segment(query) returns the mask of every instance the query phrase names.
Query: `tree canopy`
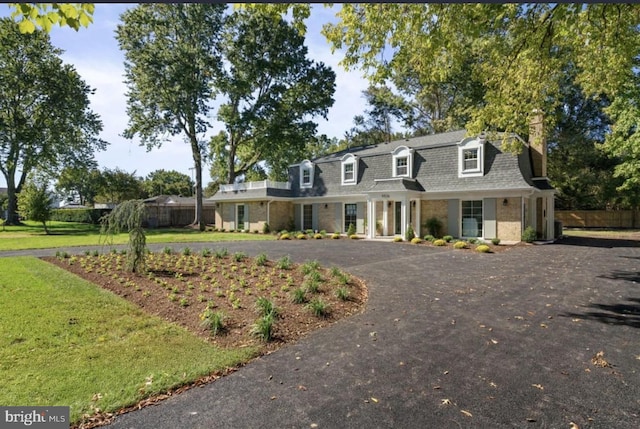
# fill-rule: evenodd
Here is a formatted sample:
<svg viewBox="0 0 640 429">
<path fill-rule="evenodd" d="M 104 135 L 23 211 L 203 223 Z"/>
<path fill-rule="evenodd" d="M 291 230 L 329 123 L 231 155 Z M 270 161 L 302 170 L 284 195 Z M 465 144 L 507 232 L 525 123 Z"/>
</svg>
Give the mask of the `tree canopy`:
<svg viewBox="0 0 640 429">
<path fill-rule="evenodd" d="M 18 23 L 20 32 L 29 34 L 34 32 L 37 28 L 49 33 L 54 25 L 67 26 L 77 31 L 81 26 L 86 27 L 93 22 L 93 15 L 95 8 L 94 3 L 9 3 L 9 7 L 14 9 L 11 15 L 12 18 L 19 19 Z"/>
<path fill-rule="evenodd" d="M 160 195 L 192 196 L 194 186 L 193 182 L 189 176 L 174 170 L 168 170 L 160 169 L 152 172 L 147 175 L 142 184 L 144 191 L 147 195 L 149 197 Z"/>
<path fill-rule="evenodd" d="M 206 147 L 201 140 L 209 125 L 208 116 L 211 101 L 215 95 L 215 82 L 220 66 L 219 44 L 225 4 L 142 4 L 123 13 L 116 34 L 120 47 L 125 53 L 125 75 L 128 89 L 127 112 L 130 120 L 123 136 L 130 138 L 137 136 L 148 149 L 159 146 L 170 137 L 182 134 L 190 146 L 194 162 L 196 181 L 196 217 L 194 221 L 202 231 L 205 226 L 202 216 L 202 154 Z"/>
<path fill-rule="evenodd" d="M 22 189 L 18 196 L 18 209 L 21 216 L 26 219 L 42 223 L 46 234 L 49 234 L 46 222 L 50 220 L 52 210 L 51 206 L 52 202 L 52 198 L 48 189 L 46 177 L 31 175 Z"/>
<path fill-rule="evenodd" d="M 93 91 L 81 78 L 71 65 L 63 64 L 59 56 L 62 52 L 51 45 L 48 35 L 40 31 L 23 35 L 11 19 L 1 19 L 0 24 L 0 112 L 0 171 L 7 181 L 9 223 L 16 221 L 16 194 L 20 192 L 28 173 L 39 168 L 52 174 L 63 166 L 84 165 L 92 161 L 95 151 L 105 149 L 107 143 L 97 138 L 97 134 L 102 130 L 102 124 L 98 116 L 89 107 L 89 96 Z"/>
<path fill-rule="evenodd" d="M 325 117 L 332 102 L 335 89 L 335 73 L 324 64 L 315 62 L 308 58 L 308 50 L 304 44 L 304 38 L 298 31 L 279 16 L 252 9 L 248 10 L 237 10 L 227 19 L 222 46 L 225 67 L 216 88 L 227 99 L 218 112 L 218 119 L 224 123 L 225 129 L 211 140 L 212 177 L 225 177 L 224 183 L 233 183 L 237 177 L 253 173 L 265 166 L 270 177 L 276 180 L 285 178 L 289 164 L 299 159 L 304 152 L 305 144 L 316 135 L 315 115 Z"/>
</svg>

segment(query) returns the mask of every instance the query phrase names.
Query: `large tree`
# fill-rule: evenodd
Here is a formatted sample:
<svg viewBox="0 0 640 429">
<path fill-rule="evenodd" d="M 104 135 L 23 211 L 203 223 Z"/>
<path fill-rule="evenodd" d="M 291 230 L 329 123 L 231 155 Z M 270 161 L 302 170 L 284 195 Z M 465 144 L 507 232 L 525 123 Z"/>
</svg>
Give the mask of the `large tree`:
<svg viewBox="0 0 640 429">
<path fill-rule="evenodd" d="M 194 183 L 189 176 L 174 170 L 168 170 L 160 169 L 152 172 L 147 175 L 143 183 L 143 188 L 148 197 L 160 195 L 168 195 L 191 196 L 193 192 Z"/>
<path fill-rule="evenodd" d="M 183 135 L 190 146 L 194 163 L 196 180 L 196 214 L 194 222 L 204 231 L 205 225 L 202 215 L 202 163 L 203 151 L 207 149 L 202 140 L 208 127 L 209 102 L 215 97 L 215 81 L 220 67 L 219 40 L 225 6 L 218 4 L 142 4 L 122 14 L 122 24 L 117 27 L 116 36 L 121 48 L 125 53 L 125 72 L 127 87 L 129 124 L 124 134 L 129 139 L 137 135 L 148 149 L 159 146 L 171 136 Z"/>
<path fill-rule="evenodd" d="M 21 18 L 18 22 L 21 33 L 32 33 L 38 28 L 48 33 L 54 25 L 58 25 L 62 27 L 67 26 L 77 31 L 81 26 L 86 27 L 93 21 L 93 15 L 95 8 L 93 3 L 10 3 L 9 7 L 13 8 L 12 18 Z"/>
<path fill-rule="evenodd" d="M 252 10 L 236 10 L 227 21 L 222 48 L 225 61 L 224 72 L 216 88 L 227 98 L 218 111 L 218 119 L 224 123 L 226 129 L 213 138 L 210 145 L 213 164 L 212 177 L 224 177 L 226 183 L 232 183 L 239 177 L 256 171 L 262 163 L 273 180 L 285 179 L 288 165 L 303 155 L 306 142 L 315 137 L 317 125 L 312 121 L 315 116 L 326 117 L 335 89 L 335 73 L 327 66 L 307 58 L 308 50 L 304 44 L 304 38 L 297 30 L 278 15 Z"/>
<path fill-rule="evenodd" d="M 87 204 L 91 205 L 95 202 L 95 198 L 100 190 L 100 185 L 102 177 L 100 172 L 96 167 L 95 163 L 82 166 L 70 166 L 63 168 L 58 177 L 57 182 L 55 186 L 57 193 L 68 199 L 78 202 L 83 205 Z"/>
<path fill-rule="evenodd" d="M 118 204 L 125 201 L 141 199 L 144 195 L 142 178 L 136 176 L 135 172 L 129 173 L 116 167 L 115 169 L 110 169 L 106 168 L 100 173 L 98 193 L 95 197 L 95 201 L 103 203 L 113 203 Z"/>
<path fill-rule="evenodd" d="M 467 66 L 470 76 L 483 84 L 482 102 L 469 107 L 467 127 L 470 131 L 501 130 L 528 134 L 529 117 L 535 108 L 550 113 L 558 106 L 564 64 L 571 63 L 576 65 L 575 80 L 587 98 L 605 95 L 611 99 L 620 94 L 620 88 L 633 75 L 633 60 L 640 52 L 640 6 L 631 4 L 344 4 L 338 14 L 340 22 L 325 26 L 324 33 L 335 48 L 344 48 L 346 53 L 342 63 L 347 68 L 363 68 L 375 83 L 393 78 L 409 65 L 423 86 L 447 82 Z M 547 125 L 553 125 L 554 114 L 546 117 Z"/>
<path fill-rule="evenodd" d="M 16 194 L 20 192 L 28 173 L 38 167 L 51 173 L 63 166 L 74 165 L 83 165 L 93 159 L 94 151 L 104 149 L 107 144 L 96 137 L 103 127 L 98 117 L 89 107 L 89 96 L 92 92 L 71 65 L 63 64 L 59 56 L 62 52 L 51 45 L 48 35 L 39 31 L 29 34 L 21 34 L 16 23 L 8 19 L 1 19 L 0 24 L 0 114 L 0 169 L 7 183 L 9 223 L 16 222 L 17 199 Z"/>
</svg>

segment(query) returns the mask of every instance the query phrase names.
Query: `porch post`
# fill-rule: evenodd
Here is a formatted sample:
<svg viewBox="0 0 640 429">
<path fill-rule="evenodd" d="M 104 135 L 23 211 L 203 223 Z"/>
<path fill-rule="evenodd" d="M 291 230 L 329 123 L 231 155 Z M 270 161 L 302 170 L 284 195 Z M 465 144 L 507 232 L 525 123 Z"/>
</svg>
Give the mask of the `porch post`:
<svg viewBox="0 0 640 429">
<path fill-rule="evenodd" d="M 409 223 L 409 210 L 410 210 L 408 197 L 404 196 L 401 201 L 401 235 L 406 241 L 407 235 L 407 227 Z"/>
<path fill-rule="evenodd" d="M 415 217 L 416 217 L 414 221 L 415 224 L 414 229 L 416 237 L 421 237 L 421 229 L 420 231 L 421 224 L 420 219 L 421 221 L 421 201 L 422 200 L 418 199 L 413 201 L 417 202 L 416 203 Z"/>
<path fill-rule="evenodd" d="M 384 236 L 388 236 L 388 200 L 383 200 L 383 234 Z"/>
</svg>

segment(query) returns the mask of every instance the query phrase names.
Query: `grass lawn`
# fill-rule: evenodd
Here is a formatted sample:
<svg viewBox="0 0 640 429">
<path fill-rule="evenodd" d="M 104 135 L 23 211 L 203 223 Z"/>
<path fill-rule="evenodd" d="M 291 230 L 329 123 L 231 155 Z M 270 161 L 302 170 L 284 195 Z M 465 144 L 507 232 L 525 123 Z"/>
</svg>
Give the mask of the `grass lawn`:
<svg viewBox="0 0 640 429">
<path fill-rule="evenodd" d="M 65 247 L 89 245 L 101 245 L 105 238 L 100 236 L 100 226 L 69 222 L 51 222 L 47 224 L 51 235 L 45 235 L 41 224 L 26 221 L 24 226 L 12 226 L 0 227 L 0 250 L 12 250 L 35 249 Z M 274 236 L 270 235 L 249 233 L 235 233 L 203 232 L 187 228 L 162 228 L 146 230 L 147 238 L 147 243 L 170 243 L 193 242 L 257 240 L 273 240 Z M 123 233 L 114 237 L 113 244 L 124 244 L 128 242 L 128 234 Z"/>
<path fill-rule="evenodd" d="M 0 273 L 0 370 L 0 405 L 62 405 L 71 407 L 71 420 L 76 423 L 84 413 L 94 413 L 96 408 L 108 412 L 137 402 L 145 397 L 194 380 L 218 370 L 234 366 L 249 359 L 258 352 L 254 348 L 232 349 L 218 349 L 184 329 L 148 315 L 136 306 L 65 271 L 32 257 L 3 258 Z"/>
</svg>

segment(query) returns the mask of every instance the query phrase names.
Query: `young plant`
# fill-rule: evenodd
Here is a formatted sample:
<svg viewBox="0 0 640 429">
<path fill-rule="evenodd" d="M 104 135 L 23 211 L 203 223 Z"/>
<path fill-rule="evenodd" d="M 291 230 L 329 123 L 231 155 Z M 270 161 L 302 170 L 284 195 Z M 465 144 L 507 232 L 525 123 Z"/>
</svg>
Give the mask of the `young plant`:
<svg viewBox="0 0 640 429">
<path fill-rule="evenodd" d="M 291 260 L 288 254 L 279 259 L 276 263 L 276 267 L 280 269 L 288 270 L 291 268 L 292 264 Z"/>
<path fill-rule="evenodd" d="M 490 247 L 489 246 L 485 244 L 480 244 L 482 245 L 477 246 L 475 250 L 478 252 L 483 253 L 490 253 L 491 251 Z"/>
<path fill-rule="evenodd" d="M 344 287 L 337 288 L 335 294 L 338 299 L 342 301 L 348 301 L 350 298 L 350 293 L 348 288 Z"/>
<path fill-rule="evenodd" d="M 251 332 L 252 335 L 257 336 L 264 341 L 269 342 L 273 337 L 273 330 L 274 318 L 273 314 L 268 314 L 259 318 L 253 326 Z"/>
<path fill-rule="evenodd" d="M 306 291 L 304 288 L 300 287 L 293 290 L 291 297 L 292 302 L 296 304 L 302 304 L 306 302 L 307 300 L 306 295 Z"/>
<path fill-rule="evenodd" d="M 258 312 L 260 316 L 272 315 L 276 318 L 278 315 L 278 310 L 275 306 L 272 301 L 264 297 L 259 297 L 256 301 L 255 307 Z"/>
<path fill-rule="evenodd" d="M 235 252 L 233 255 L 233 260 L 237 262 L 241 262 L 248 256 L 243 252 Z"/>
<path fill-rule="evenodd" d="M 303 274 L 306 275 L 314 271 L 317 271 L 320 267 L 320 263 L 316 260 L 312 260 L 314 261 L 308 261 L 303 264 L 302 264 L 300 268 Z"/>
<path fill-rule="evenodd" d="M 491 240 L 492 244 L 497 246 L 498 245 L 499 245 L 501 241 L 500 239 L 496 237 L 497 238 L 492 238 Z"/>
<path fill-rule="evenodd" d="M 260 253 L 262 254 L 257 255 L 254 262 L 256 266 L 264 266 L 268 260 L 267 255 L 264 253 Z"/>
<path fill-rule="evenodd" d="M 465 249 L 468 247 L 466 242 L 464 241 L 458 241 L 454 243 L 454 249 Z"/>
<path fill-rule="evenodd" d="M 225 327 L 224 324 L 225 317 L 223 312 L 213 312 L 211 309 L 207 308 L 200 315 L 201 322 L 202 326 L 209 330 L 213 336 L 215 336 L 223 331 Z"/>
<path fill-rule="evenodd" d="M 320 317 L 324 317 L 328 316 L 329 312 L 329 305 L 320 298 L 314 298 L 307 306 L 315 316 Z"/>
</svg>

